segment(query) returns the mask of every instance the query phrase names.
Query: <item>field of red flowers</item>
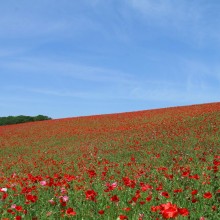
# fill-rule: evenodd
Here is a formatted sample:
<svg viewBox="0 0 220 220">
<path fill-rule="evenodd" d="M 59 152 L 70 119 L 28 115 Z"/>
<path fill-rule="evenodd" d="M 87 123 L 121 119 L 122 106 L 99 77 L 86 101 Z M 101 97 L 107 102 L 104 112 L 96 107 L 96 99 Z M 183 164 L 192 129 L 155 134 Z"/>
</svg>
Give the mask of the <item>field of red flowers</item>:
<svg viewBox="0 0 220 220">
<path fill-rule="evenodd" d="M 215 220 L 220 219 L 220 184 L 219 176 L 220 154 L 220 103 L 207 104 L 143 111 L 128 113 L 70 118 L 6 126 L 0 127 L 0 212 L 1 220 L 12 219 L 85 219 L 107 219 L 111 220 L 124 219 L 136 220 L 151 219 L 182 219 Z"/>
</svg>

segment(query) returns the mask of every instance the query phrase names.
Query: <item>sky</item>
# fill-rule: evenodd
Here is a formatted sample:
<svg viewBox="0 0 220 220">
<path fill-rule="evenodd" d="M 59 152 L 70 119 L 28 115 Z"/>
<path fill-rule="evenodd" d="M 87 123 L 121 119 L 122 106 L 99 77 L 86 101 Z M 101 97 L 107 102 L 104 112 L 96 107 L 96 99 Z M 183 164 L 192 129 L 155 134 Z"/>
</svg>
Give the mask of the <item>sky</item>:
<svg viewBox="0 0 220 220">
<path fill-rule="evenodd" d="M 117 0 L 39 0 L 35 1 L 25 0 L 0 0 L 0 117 L 11 115 L 37 115 L 41 114 L 56 118 L 62 118 L 89 115 L 135 111 L 174 106 L 188 105 L 220 101 L 220 0 L 211 0 Z"/>
</svg>

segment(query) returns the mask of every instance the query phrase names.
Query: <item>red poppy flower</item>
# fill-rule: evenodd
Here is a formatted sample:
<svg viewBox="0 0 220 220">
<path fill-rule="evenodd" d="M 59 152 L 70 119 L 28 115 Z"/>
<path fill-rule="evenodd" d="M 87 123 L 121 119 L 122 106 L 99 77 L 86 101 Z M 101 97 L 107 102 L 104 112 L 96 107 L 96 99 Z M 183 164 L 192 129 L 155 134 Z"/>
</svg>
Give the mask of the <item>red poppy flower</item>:
<svg viewBox="0 0 220 220">
<path fill-rule="evenodd" d="M 7 209 L 8 214 L 9 213 L 12 213 L 14 211 L 11 209 Z"/>
<path fill-rule="evenodd" d="M 144 201 L 140 201 L 139 204 L 141 205 L 143 205 L 147 202 Z"/>
<path fill-rule="evenodd" d="M 217 211 L 217 207 L 214 205 L 213 207 L 212 205 L 212 210 L 215 211 Z"/>
<path fill-rule="evenodd" d="M 136 185 L 135 181 L 132 180 L 127 177 L 123 177 L 122 179 L 124 183 L 124 185 L 125 185 L 131 188 L 134 188 Z"/>
<path fill-rule="evenodd" d="M 29 194 L 29 195 L 26 196 L 26 200 L 33 202 L 33 203 L 37 201 L 37 196 Z"/>
<path fill-rule="evenodd" d="M 168 193 L 169 192 L 162 192 L 161 195 L 167 198 L 169 198 L 170 197 Z"/>
<path fill-rule="evenodd" d="M 97 212 L 101 215 L 104 214 L 104 210 L 100 210 Z"/>
<path fill-rule="evenodd" d="M 156 212 L 162 208 L 159 206 L 152 206 L 151 209 L 152 212 Z"/>
<path fill-rule="evenodd" d="M 196 195 L 198 192 L 198 190 L 194 190 L 190 193 L 193 195 Z"/>
<path fill-rule="evenodd" d="M 188 209 L 184 208 L 179 208 L 178 211 L 180 215 L 184 216 L 188 216 L 189 214 L 189 213 Z"/>
<path fill-rule="evenodd" d="M 212 198 L 212 194 L 209 192 L 207 192 L 203 194 L 203 196 L 205 199 L 209 199 Z"/>
<path fill-rule="evenodd" d="M 108 192 L 114 190 L 117 186 L 117 182 L 115 182 L 111 184 L 110 183 L 106 183 L 106 186 L 108 188 L 103 191 Z"/>
<path fill-rule="evenodd" d="M 198 180 L 200 178 L 198 174 L 194 174 L 196 175 L 190 175 L 189 178 Z"/>
<path fill-rule="evenodd" d="M 117 195 L 112 196 L 110 199 L 112 202 L 119 202 L 119 199 Z"/>
<path fill-rule="evenodd" d="M 160 205 L 160 208 L 162 216 L 166 219 L 172 218 L 176 218 L 174 217 L 178 216 L 178 208 L 175 204 L 171 204 L 169 201 L 168 203 Z"/>
<path fill-rule="evenodd" d="M 183 191 L 181 188 L 180 189 L 176 189 L 172 192 L 176 193 L 179 193 Z"/>
<path fill-rule="evenodd" d="M 129 218 L 127 216 L 123 215 L 119 215 L 119 219 L 122 220 L 127 220 Z"/>
<path fill-rule="evenodd" d="M 146 201 L 149 202 L 151 201 L 152 197 L 150 194 L 147 198 L 146 196 Z"/>
<path fill-rule="evenodd" d="M 66 214 L 71 216 L 75 216 L 76 214 L 76 212 L 72 209 L 74 208 L 69 208 L 66 210 Z"/>
<path fill-rule="evenodd" d="M 8 196 L 8 194 L 7 193 L 3 193 L 2 198 L 2 200 L 5 200 Z"/>
<path fill-rule="evenodd" d="M 162 216 L 166 219 L 173 218 L 177 217 L 178 215 L 178 210 L 176 206 L 174 205 L 175 206 L 170 206 L 170 207 L 161 211 Z"/>
<path fill-rule="evenodd" d="M 196 198 L 192 198 L 191 202 L 194 203 L 196 203 L 198 200 Z"/>
<path fill-rule="evenodd" d="M 22 207 L 23 206 L 16 206 L 15 209 L 19 212 L 23 210 Z"/>
<path fill-rule="evenodd" d="M 97 175 L 95 171 L 93 170 L 89 170 L 87 171 L 88 173 L 90 178 L 92 178 L 96 176 Z"/>
<path fill-rule="evenodd" d="M 152 189 L 153 187 L 151 185 L 142 183 L 141 185 L 140 183 L 141 187 L 141 191 L 144 191 L 142 192 L 149 190 L 147 189 Z"/>
<path fill-rule="evenodd" d="M 86 196 L 87 201 L 88 200 L 95 201 L 95 199 L 97 195 L 97 193 L 93 190 L 88 190 L 85 192 Z"/>
<path fill-rule="evenodd" d="M 124 208 L 123 209 L 123 210 L 128 212 L 129 211 L 132 209 L 130 207 L 126 207 Z"/>
<path fill-rule="evenodd" d="M 161 183 L 156 189 L 158 191 L 162 191 L 163 189 L 163 187 Z"/>
<path fill-rule="evenodd" d="M 182 173 L 182 177 L 188 177 L 190 175 L 190 171 L 185 171 Z"/>
</svg>

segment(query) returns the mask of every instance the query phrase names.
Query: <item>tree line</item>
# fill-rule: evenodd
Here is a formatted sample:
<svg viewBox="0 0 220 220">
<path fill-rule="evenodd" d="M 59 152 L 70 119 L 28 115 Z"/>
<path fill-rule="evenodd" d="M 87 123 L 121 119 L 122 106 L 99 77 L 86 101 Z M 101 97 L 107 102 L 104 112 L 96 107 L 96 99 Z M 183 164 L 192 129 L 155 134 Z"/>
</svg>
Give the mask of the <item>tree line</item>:
<svg viewBox="0 0 220 220">
<path fill-rule="evenodd" d="M 20 123 L 31 122 L 47 120 L 53 119 L 47 116 L 42 115 L 34 116 L 28 116 L 20 115 L 18 116 L 14 116 L 0 117 L 0 126 L 5 125 L 18 124 Z"/>
</svg>

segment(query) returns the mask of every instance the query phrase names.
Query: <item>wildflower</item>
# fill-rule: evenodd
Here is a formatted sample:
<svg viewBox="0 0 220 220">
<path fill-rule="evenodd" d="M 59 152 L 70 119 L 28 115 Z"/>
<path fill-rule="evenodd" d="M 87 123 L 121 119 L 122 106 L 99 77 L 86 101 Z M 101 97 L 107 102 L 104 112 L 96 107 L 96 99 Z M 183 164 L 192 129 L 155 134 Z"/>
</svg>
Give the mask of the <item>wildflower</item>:
<svg viewBox="0 0 220 220">
<path fill-rule="evenodd" d="M 40 185 L 42 186 L 46 186 L 47 184 L 47 182 L 43 180 L 44 181 L 40 181 Z"/>
<path fill-rule="evenodd" d="M 22 206 L 16 206 L 15 209 L 19 212 L 23 211 L 23 210 Z"/>
<path fill-rule="evenodd" d="M 172 191 L 175 193 L 179 193 L 183 191 L 181 188 L 180 189 L 176 189 Z"/>
<path fill-rule="evenodd" d="M 7 188 L 2 188 L 1 187 L 0 192 L 7 192 Z"/>
<path fill-rule="evenodd" d="M 7 193 L 3 193 L 2 198 L 2 200 L 5 200 L 8 196 L 8 194 Z"/>
<path fill-rule="evenodd" d="M 70 216 L 75 216 L 76 214 L 76 212 L 72 209 L 74 208 L 69 208 L 66 210 L 66 214 Z"/>
<path fill-rule="evenodd" d="M 7 209 L 7 212 L 12 214 L 16 214 L 15 213 L 12 209 Z"/>
<path fill-rule="evenodd" d="M 68 193 L 67 192 L 67 189 L 66 191 L 65 187 L 62 187 L 61 189 L 61 193 L 64 194 Z"/>
<path fill-rule="evenodd" d="M 97 195 L 97 193 L 93 190 L 87 190 L 85 193 L 87 201 L 88 200 L 95 201 L 95 199 Z"/>
<path fill-rule="evenodd" d="M 26 200 L 32 202 L 32 203 L 36 202 L 38 198 L 37 197 L 37 196 L 29 194 L 26 196 Z"/>
<path fill-rule="evenodd" d="M 49 199 L 49 203 L 53 205 L 55 205 L 55 200 L 54 202 L 53 197 L 50 201 Z"/>
<path fill-rule="evenodd" d="M 138 220 L 143 220 L 144 216 L 144 215 L 145 214 L 141 213 L 140 212 Z"/>
<path fill-rule="evenodd" d="M 167 219 L 172 218 L 176 218 L 179 214 L 183 216 L 187 216 L 189 215 L 189 211 L 185 208 L 178 208 L 177 205 L 173 204 L 172 205 L 169 201 L 168 203 L 159 205 L 160 206 L 153 206 L 151 207 L 151 211 L 154 212 L 160 211 L 160 214 L 162 214 L 163 218 Z"/>
<path fill-rule="evenodd" d="M 97 212 L 101 215 L 104 214 L 104 210 L 100 210 Z"/>
<path fill-rule="evenodd" d="M 191 202 L 194 203 L 196 203 L 198 200 L 196 198 L 192 198 Z"/>
<path fill-rule="evenodd" d="M 196 195 L 198 192 L 198 190 L 194 190 L 190 193 L 193 195 Z"/>
<path fill-rule="evenodd" d="M 11 207 L 13 209 L 17 208 L 16 207 L 16 204 L 12 204 Z"/>
<path fill-rule="evenodd" d="M 148 184 L 140 183 L 141 187 L 141 191 L 143 191 L 143 192 L 153 188 L 152 186 Z"/>
<path fill-rule="evenodd" d="M 96 176 L 97 175 L 95 171 L 93 170 L 89 170 L 87 171 L 88 173 L 90 178 L 92 178 Z"/>
<path fill-rule="evenodd" d="M 110 200 L 113 202 L 119 202 L 119 199 L 117 195 L 113 195 L 115 196 L 112 196 Z"/>
<path fill-rule="evenodd" d="M 172 204 L 169 202 L 167 204 L 163 204 L 159 207 L 161 207 L 161 212 L 162 216 L 166 219 L 170 218 L 174 218 L 178 216 L 178 210 L 177 206 Z"/>
<path fill-rule="evenodd" d="M 162 192 L 161 195 L 167 198 L 169 198 L 170 197 L 168 193 L 169 192 Z"/>
<path fill-rule="evenodd" d="M 213 207 L 212 205 L 212 210 L 215 211 L 217 211 L 217 207 L 214 205 Z"/>
<path fill-rule="evenodd" d="M 146 196 L 146 201 L 149 202 L 151 201 L 152 197 L 150 194 L 147 198 Z"/>
<path fill-rule="evenodd" d="M 151 209 L 152 212 L 158 212 L 156 211 L 160 210 L 161 207 L 159 206 L 152 206 Z"/>
<path fill-rule="evenodd" d="M 118 215 L 120 216 L 116 219 L 119 220 L 127 220 L 129 218 L 127 216 L 123 215 Z"/>
<path fill-rule="evenodd" d="M 129 211 L 132 209 L 130 207 L 126 207 L 124 208 L 123 209 L 123 210 L 128 212 Z"/>
<path fill-rule="evenodd" d="M 61 196 L 59 197 L 62 202 L 67 202 L 69 199 L 69 197 L 65 195 L 66 196 Z"/>
<path fill-rule="evenodd" d="M 108 188 L 103 191 L 108 192 L 114 190 L 117 186 L 117 182 L 115 182 L 111 184 L 110 183 L 106 183 L 106 186 Z"/>
<path fill-rule="evenodd" d="M 184 216 L 188 216 L 189 214 L 189 213 L 188 209 L 184 208 L 179 208 L 178 211 L 180 215 Z"/>
<path fill-rule="evenodd" d="M 130 179 L 127 177 L 123 177 L 122 179 L 124 183 L 124 185 L 125 185 L 131 188 L 134 188 L 136 185 L 135 181 Z"/>
<path fill-rule="evenodd" d="M 189 175 L 189 178 L 198 180 L 200 178 L 198 174 L 194 174 L 196 175 Z"/>
<path fill-rule="evenodd" d="M 203 196 L 205 199 L 209 199 L 212 198 L 212 194 L 209 192 L 207 192 L 203 194 Z"/>
</svg>

